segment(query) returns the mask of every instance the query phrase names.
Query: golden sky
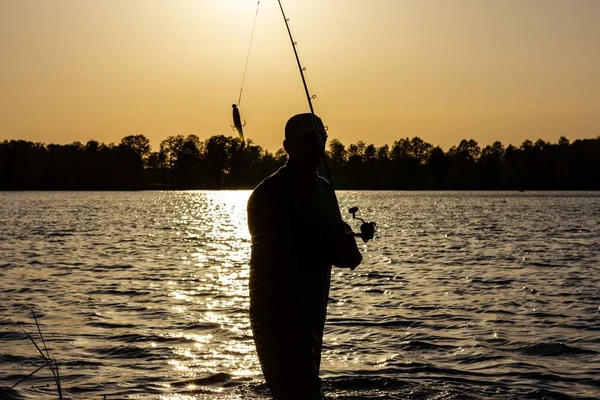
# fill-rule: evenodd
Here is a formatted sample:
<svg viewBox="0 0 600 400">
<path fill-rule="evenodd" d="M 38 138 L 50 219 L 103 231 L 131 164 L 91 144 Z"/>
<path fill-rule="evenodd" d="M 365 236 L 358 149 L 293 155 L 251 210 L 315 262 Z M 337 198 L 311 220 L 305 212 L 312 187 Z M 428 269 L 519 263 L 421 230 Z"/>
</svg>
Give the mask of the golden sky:
<svg viewBox="0 0 600 400">
<path fill-rule="evenodd" d="M 570 139 L 600 136 L 600 0 L 283 0 L 312 93 L 318 96 L 314 106 L 333 136 L 348 144 L 361 140 L 380 145 L 405 137 L 421 136 L 426 141 L 447 148 L 465 138 L 473 138 L 483 146 L 497 139 L 506 144 L 541 138 L 555 142 L 562 134 Z M 21 139 L 54 143 L 94 140 L 117 143 L 128 134 L 143 134 L 150 138 L 154 149 L 169 135 L 194 133 L 203 139 L 215 134 L 231 135 L 231 104 L 237 102 L 256 9 L 256 0 L 0 0 L 0 139 Z M 284 123 L 292 114 L 309 111 L 289 40 L 276 0 L 261 1 L 241 105 L 246 137 L 273 151 L 280 147 Z"/>
</svg>

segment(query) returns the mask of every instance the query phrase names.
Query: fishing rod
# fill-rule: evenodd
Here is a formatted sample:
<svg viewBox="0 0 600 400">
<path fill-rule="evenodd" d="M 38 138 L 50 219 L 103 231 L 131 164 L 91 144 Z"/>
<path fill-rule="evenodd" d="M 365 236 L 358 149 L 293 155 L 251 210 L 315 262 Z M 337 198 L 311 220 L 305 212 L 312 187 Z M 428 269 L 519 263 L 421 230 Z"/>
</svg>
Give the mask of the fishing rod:
<svg viewBox="0 0 600 400">
<path fill-rule="evenodd" d="M 289 24 L 289 18 L 287 18 L 281 0 L 277 0 L 281 11 L 286 27 L 292 46 L 297 64 L 312 117 L 315 134 L 319 145 L 323 152 L 323 161 L 327 177 L 332 189 L 337 204 L 337 196 L 335 191 L 327 158 L 324 139 L 319 133 L 322 129 L 320 129 L 318 119 L 314 111 L 312 101 L 316 96 L 310 94 L 304 73 L 306 68 L 302 66 L 296 47 L 297 43 L 294 39 Z M 260 0 L 258 0 L 247 57 L 239 95 L 238 103 L 232 105 L 233 124 L 232 128 L 238 131 L 243 147 L 245 143 L 243 129 L 245 122 L 242 124 L 239 107 L 241 103 L 243 88 L 247 71 L 249 58 L 253 40 L 260 3 Z M 355 217 L 359 207 L 352 207 L 347 211 L 352 215 L 353 219 L 358 219 L 362 221 L 360 229 L 360 233 L 353 232 L 349 226 L 343 222 L 339 209 L 336 209 L 335 217 L 330 208 L 330 213 L 333 218 L 338 218 L 343 228 L 347 233 L 351 233 L 355 236 L 360 237 L 366 242 L 373 239 L 378 225 L 374 222 L 366 222 L 360 218 Z M 323 124 L 323 129 L 327 129 Z"/>
<path fill-rule="evenodd" d="M 333 185 L 330 172 L 326 158 L 325 147 L 321 135 L 318 134 L 319 130 L 319 124 L 313 108 L 312 99 L 317 97 L 314 95 L 310 95 L 307 85 L 304 73 L 306 68 L 302 66 L 299 57 L 296 46 L 297 42 L 293 38 L 289 24 L 289 18 L 287 18 L 281 2 L 281 0 L 278 1 L 287 30 L 292 46 L 302 80 L 306 96 L 308 101 L 310 112 L 313 118 L 313 123 L 318 142 L 323 150 L 323 158 L 328 179 L 333 188 Z"/>
<path fill-rule="evenodd" d="M 323 152 L 323 161 L 328 180 L 332 188 L 333 194 L 337 201 L 337 196 L 333 184 L 329 167 L 327 160 L 327 156 L 325 148 L 325 144 L 322 137 L 319 133 L 320 130 L 319 125 L 312 102 L 316 97 L 315 95 L 311 95 L 309 91 L 304 73 L 306 68 L 302 66 L 296 47 L 297 43 L 293 38 L 289 24 L 289 19 L 286 15 L 281 0 L 277 0 L 286 26 L 286 27 L 292 46 L 297 64 L 301 77 L 313 122 L 315 134 L 319 145 Z M 377 224 L 374 222 L 367 222 L 362 219 L 355 216 L 359 209 L 356 206 L 349 209 L 348 212 L 353 215 L 353 219 L 358 219 L 362 221 L 362 224 L 360 228 L 360 233 L 351 232 L 354 236 L 361 237 L 365 244 L 368 240 L 372 240 L 377 229 Z M 339 215 L 341 223 L 341 215 Z"/>
</svg>

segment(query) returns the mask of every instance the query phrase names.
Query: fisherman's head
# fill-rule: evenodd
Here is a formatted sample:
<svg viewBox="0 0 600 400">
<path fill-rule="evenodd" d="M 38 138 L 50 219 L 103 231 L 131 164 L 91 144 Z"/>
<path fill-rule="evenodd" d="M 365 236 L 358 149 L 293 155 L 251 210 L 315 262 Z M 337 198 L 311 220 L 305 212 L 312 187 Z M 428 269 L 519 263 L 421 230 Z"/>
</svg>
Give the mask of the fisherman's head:
<svg viewBox="0 0 600 400">
<path fill-rule="evenodd" d="M 295 115 L 289 119 L 285 127 L 285 138 L 283 145 L 289 157 L 289 161 L 300 167 L 304 167 L 308 169 L 316 169 L 323 158 L 327 136 L 322 120 L 318 117 L 310 113 L 304 113 Z"/>
</svg>

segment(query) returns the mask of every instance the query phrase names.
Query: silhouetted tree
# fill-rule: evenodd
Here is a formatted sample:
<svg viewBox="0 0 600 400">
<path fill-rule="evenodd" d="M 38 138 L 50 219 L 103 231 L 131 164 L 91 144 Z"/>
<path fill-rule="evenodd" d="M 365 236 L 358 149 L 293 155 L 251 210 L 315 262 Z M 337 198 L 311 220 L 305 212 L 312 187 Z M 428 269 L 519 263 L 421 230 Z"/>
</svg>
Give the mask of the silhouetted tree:
<svg viewBox="0 0 600 400">
<path fill-rule="evenodd" d="M 476 189 L 479 185 L 479 177 L 478 164 L 481 154 L 481 150 L 477 142 L 473 139 L 467 140 L 463 139 L 457 147 L 452 147 L 447 154 L 450 160 L 450 169 L 448 173 L 448 177 L 450 186 L 457 189 Z"/>
<path fill-rule="evenodd" d="M 196 135 L 189 135 L 184 139 L 180 140 L 179 137 L 175 142 L 175 147 L 171 150 L 175 153 L 172 165 L 172 174 L 173 184 L 175 188 L 192 188 L 194 189 L 202 187 L 203 181 L 202 171 L 204 172 L 202 168 L 203 149 L 204 145 Z"/>
<path fill-rule="evenodd" d="M 444 152 L 440 147 L 436 146 L 431 150 L 427 164 L 427 172 L 428 180 L 426 188 L 429 189 L 447 189 L 446 176 L 449 166 L 449 162 L 448 158 Z"/>
<path fill-rule="evenodd" d="M 6 140 L 0 143 L 0 190 L 132 190 L 153 188 L 197 189 L 252 188 L 286 162 L 287 157 L 284 149 L 279 149 L 273 154 L 248 140 L 244 145 L 238 138 L 217 135 L 201 141 L 197 135 L 170 136 L 161 142 L 159 150 L 152 152 L 148 138 L 142 135 L 131 135 L 123 138 L 118 145 L 101 143 L 91 139 L 84 145 L 79 142 L 64 145 L 35 143 L 21 140 Z M 576 140 L 572 143 L 564 136 L 555 144 L 539 139 L 534 142 L 526 140 L 518 147 L 495 142 L 481 149 L 475 140 L 463 140 L 445 152 L 418 137 L 398 139 L 391 147 L 384 145 L 380 147 L 360 141 L 347 147 L 335 138 L 330 141 L 327 153 L 335 186 L 340 189 L 528 189 L 600 189 L 600 138 Z"/>
<path fill-rule="evenodd" d="M 502 157 L 505 151 L 504 147 L 501 142 L 495 141 L 492 145 L 488 145 L 482 150 L 480 159 L 479 160 L 479 164 L 481 180 L 481 187 L 487 189 L 502 188 Z"/>
<path fill-rule="evenodd" d="M 151 150 L 150 142 L 148 138 L 143 135 L 130 135 L 123 138 L 120 143 L 120 146 L 131 151 L 135 154 L 146 164 L 149 155 Z"/>
</svg>

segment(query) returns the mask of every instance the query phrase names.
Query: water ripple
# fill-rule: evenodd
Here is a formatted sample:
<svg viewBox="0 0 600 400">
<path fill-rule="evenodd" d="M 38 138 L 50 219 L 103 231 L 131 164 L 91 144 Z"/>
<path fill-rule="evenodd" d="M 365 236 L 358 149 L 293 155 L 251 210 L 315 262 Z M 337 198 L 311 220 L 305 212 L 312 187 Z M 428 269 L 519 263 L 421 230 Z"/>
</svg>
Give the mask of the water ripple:
<svg viewBox="0 0 600 400">
<path fill-rule="evenodd" d="M 600 193 L 405 192 L 341 192 L 339 197 L 342 209 L 359 204 L 362 215 L 379 223 L 381 233 L 375 242 L 360 245 L 365 261 L 356 271 L 334 270 L 322 365 L 325 392 L 330 399 L 600 399 L 600 273 Z M 40 340 L 28 308 L 35 307 L 49 352 L 60 362 L 62 383 L 68 399 L 100 398 L 223 399 L 267 399 L 248 321 L 248 262 L 250 253 L 245 207 L 249 192 L 190 192 L 0 193 L 0 398 L 37 400 L 54 397 L 53 377 L 44 369 L 12 391 L 7 388 L 42 364 L 41 358 L 25 334 L 9 321 L 15 322 Z"/>
</svg>

